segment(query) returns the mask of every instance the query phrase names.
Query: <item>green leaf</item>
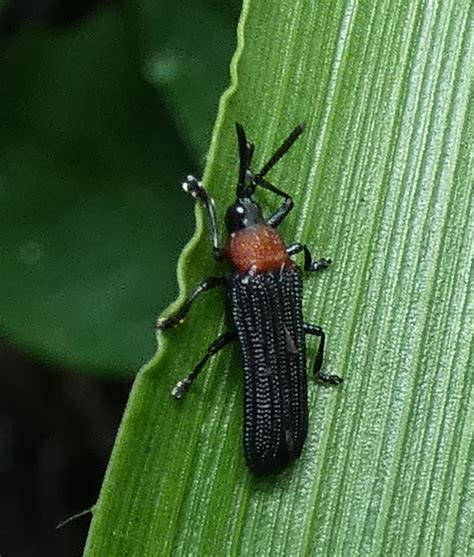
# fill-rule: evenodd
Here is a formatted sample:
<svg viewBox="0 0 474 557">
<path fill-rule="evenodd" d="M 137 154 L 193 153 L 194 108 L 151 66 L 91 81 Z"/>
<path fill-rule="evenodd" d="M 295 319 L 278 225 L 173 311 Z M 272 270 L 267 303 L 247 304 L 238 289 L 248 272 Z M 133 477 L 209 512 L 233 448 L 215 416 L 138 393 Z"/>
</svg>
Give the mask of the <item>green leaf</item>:
<svg viewBox="0 0 474 557">
<path fill-rule="evenodd" d="M 303 240 L 317 256 L 331 256 L 336 263 L 324 276 L 306 278 L 305 319 L 325 326 L 328 338 L 326 367 L 344 376 L 344 384 L 336 390 L 310 385 L 310 431 L 301 459 L 279 476 L 256 479 L 246 470 L 242 450 L 242 374 L 236 347 L 219 353 L 180 404 L 170 398 L 169 389 L 195 365 L 209 343 L 224 327 L 222 296 L 215 292 L 197 303 L 185 324 L 160 338 L 160 351 L 137 377 L 94 515 L 85 555 L 472 555 L 473 515 L 472 292 L 472 185 L 474 181 L 472 142 L 472 31 L 469 2 L 341 1 L 315 3 L 302 0 L 287 3 L 247 0 L 242 11 L 230 89 L 222 99 L 204 180 L 217 202 L 220 216 L 233 196 L 237 167 L 233 122 L 242 121 L 257 146 L 256 162 L 264 161 L 295 124 L 305 120 L 308 130 L 271 175 L 272 181 L 293 194 L 296 209 L 280 229 L 288 241 Z M 182 298 L 199 278 L 216 273 L 199 210 L 198 231 L 179 262 Z M 277 202 L 269 195 L 260 197 L 268 210 Z M 309 346 L 309 360 L 314 358 L 314 345 Z"/>
</svg>

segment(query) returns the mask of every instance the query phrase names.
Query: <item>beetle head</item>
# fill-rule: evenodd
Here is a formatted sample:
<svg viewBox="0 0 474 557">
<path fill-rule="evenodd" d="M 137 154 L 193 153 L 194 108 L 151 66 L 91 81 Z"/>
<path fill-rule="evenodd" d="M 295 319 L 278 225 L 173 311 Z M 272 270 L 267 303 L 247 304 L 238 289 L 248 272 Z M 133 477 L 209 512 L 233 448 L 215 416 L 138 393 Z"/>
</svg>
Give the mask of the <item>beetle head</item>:
<svg viewBox="0 0 474 557">
<path fill-rule="evenodd" d="M 236 122 L 239 154 L 239 177 L 237 185 L 237 200 L 228 210 L 226 214 L 226 222 L 229 232 L 259 224 L 264 222 L 260 207 L 252 198 L 257 185 L 272 192 L 284 197 L 289 197 L 263 178 L 288 151 L 304 130 L 304 124 L 298 125 L 264 165 L 258 173 L 254 174 L 251 169 L 251 163 L 254 152 L 254 145 L 247 138 L 243 126 Z"/>
<path fill-rule="evenodd" d="M 243 126 L 237 122 L 236 126 L 238 141 L 240 163 L 239 168 L 239 176 L 236 193 L 237 198 L 234 204 L 229 207 L 226 213 L 226 225 L 229 232 L 233 232 L 263 222 L 262 212 L 260 206 L 252 199 L 256 186 L 255 178 L 250 168 L 252 158 L 254 150 L 254 145 L 247 140 Z"/>
<path fill-rule="evenodd" d="M 228 208 L 225 219 L 227 228 L 229 233 L 258 224 L 260 224 L 264 222 L 260 206 L 256 202 L 251 199 L 251 195 L 243 197 L 238 197 L 235 203 Z"/>
</svg>

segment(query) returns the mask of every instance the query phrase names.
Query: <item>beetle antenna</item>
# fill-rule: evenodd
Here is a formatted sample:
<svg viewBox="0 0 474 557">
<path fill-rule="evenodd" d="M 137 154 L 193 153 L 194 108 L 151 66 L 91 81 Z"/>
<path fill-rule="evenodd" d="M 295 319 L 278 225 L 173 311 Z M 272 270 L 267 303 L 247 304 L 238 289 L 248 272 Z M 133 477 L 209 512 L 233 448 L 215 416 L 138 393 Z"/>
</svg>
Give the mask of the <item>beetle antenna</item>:
<svg viewBox="0 0 474 557">
<path fill-rule="evenodd" d="M 240 162 L 239 169 L 239 178 L 237 186 L 237 196 L 242 198 L 249 197 L 253 192 L 254 188 L 247 186 L 248 178 L 248 173 L 253 155 L 254 151 L 254 145 L 248 141 L 243 127 L 240 123 L 236 123 L 236 127 Z"/>
<path fill-rule="evenodd" d="M 303 132 L 305 128 L 305 124 L 302 123 L 296 127 L 282 144 L 275 152 L 268 161 L 262 168 L 256 177 L 263 178 L 273 167 L 289 150 L 295 142 Z"/>
</svg>

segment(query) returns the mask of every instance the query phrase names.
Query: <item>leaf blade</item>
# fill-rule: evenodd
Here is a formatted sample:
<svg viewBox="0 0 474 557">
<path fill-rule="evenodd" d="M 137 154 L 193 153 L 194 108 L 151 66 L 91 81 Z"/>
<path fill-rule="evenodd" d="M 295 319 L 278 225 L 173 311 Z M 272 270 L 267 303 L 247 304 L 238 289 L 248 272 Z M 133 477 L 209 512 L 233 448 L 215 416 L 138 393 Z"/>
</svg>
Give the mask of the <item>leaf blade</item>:
<svg viewBox="0 0 474 557">
<path fill-rule="evenodd" d="M 231 199 L 235 153 L 232 123 L 243 120 L 257 145 L 257 160 L 265 160 L 287 131 L 302 119 L 308 123 L 306 134 L 272 174 L 272 180 L 293 193 L 299 213 L 282 226 L 286 238 L 302 240 L 336 260 L 335 268 L 323 277 L 308 280 L 304 306 L 308 319 L 324 324 L 329 340 L 328 366 L 344 375 L 346 382 L 339 391 L 310 388 L 310 436 L 300 461 L 277 478 L 254 479 L 244 469 L 240 438 L 242 389 L 238 375 L 238 357 L 219 354 L 182 406 L 164 399 L 168 386 L 197 360 L 198 355 L 224 325 L 215 301 L 196 307 L 187 324 L 166 336 L 159 357 L 142 372 L 134 390 L 117 446 L 100 500 L 86 553 L 131 550 L 130 540 L 141 540 L 140 551 L 164 554 L 352 555 L 429 553 L 441 546 L 456 554 L 469 545 L 469 498 L 460 496 L 472 474 L 472 378 L 465 372 L 472 357 L 472 293 L 468 286 L 472 273 L 468 258 L 472 250 L 471 201 L 473 162 L 468 140 L 473 125 L 468 109 L 472 93 L 469 61 L 472 53 L 468 3 L 340 2 L 315 6 L 298 0 L 282 11 L 275 2 L 245 2 L 230 89 L 223 99 L 204 180 L 223 206 Z M 200 215 L 197 233 L 180 264 L 182 286 L 188 288 L 204 268 L 215 270 L 209 258 Z M 129 525 L 124 540 L 115 539 L 105 513 L 120 517 L 131 516 L 140 522 L 140 529 Z M 138 468 L 147 478 L 127 482 L 127 468 Z M 115 497 L 110 491 L 120 480 L 125 495 Z M 455 503 L 455 510 L 441 508 L 446 497 Z M 449 458 L 455 453 L 460 454 L 454 473 Z M 134 428 L 129 416 L 134 413 L 140 425 Z M 458 274 L 443 272 L 455 264 Z M 179 346 L 191 347 L 192 355 L 180 350 Z M 144 445 L 152 456 L 145 458 Z"/>
</svg>

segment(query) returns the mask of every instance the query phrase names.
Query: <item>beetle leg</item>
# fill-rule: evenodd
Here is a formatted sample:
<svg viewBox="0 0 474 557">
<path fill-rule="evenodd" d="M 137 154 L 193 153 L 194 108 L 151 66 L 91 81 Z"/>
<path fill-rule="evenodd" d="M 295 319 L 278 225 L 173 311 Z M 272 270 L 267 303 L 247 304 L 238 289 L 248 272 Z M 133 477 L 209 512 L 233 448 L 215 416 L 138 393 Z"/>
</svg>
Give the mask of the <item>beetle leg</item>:
<svg viewBox="0 0 474 557">
<path fill-rule="evenodd" d="M 332 263 L 331 259 L 327 259 L 323 258 L 317 260 L 313 260 L 310 252 L 306 245 L 299 243 L 294 243 L 287 247 L 287 252 L 289 256 L 294 255 L 302 251 L 304 252 L 304 271 L 317 271 L 322 270 L 326 268 Z"/>
<path fill-rule="evenodd" d="M 313 372 L 317 379 L 326 383 L 335 384 L 335 385 L 339 384 L 344 380 L 335 374 L 326 373 L 321 371 L 323 360 L 325 341 L 325 333 L 321 327 L 308 323 L 304 323 L 303 329 L 305 334 L 307 334 L 320 337 L 320 342 L 318 351 L 314 365 Z"/>
<path fill-rule="evenodd" d="M 211 233 L 213 253 L 215 259 L 219 261 L 224 258 L 224 250 L 219 245 L 219 239 L 214 200 L 208 195 L 201 182 L 197 180 L 194 176 L 188 175 L 182 185 L 183 190 L 202 202 L 206 211 L 207 212 L 211 227 Z"/>
<path fill-rule="evenodd" d="M 279 225 L 290 212 L 294 205 L 294 203 L 290 195 L 274 186 L 274 185 L 257 175 L 254 178 L 255 183 L 260 186 L 284 198 L 284 201 L 280 207 L 276 210 L 274 214 L 269 217 L 266 222 L 269 225 L 275 228 Z"/>
<path fill-rule="evenodd" d="M 181 399 L 202 370 L 204 366 L 210 358 L 227 345 L 230 341 L 234 340 L 235 337 L 233 332 L 226 332 L 218 337 L 209 347 L 206 353 L 190 374 L 176 384 L 171 393 L 172 396 L 177 399 Z"/>
<path fill-rule="evenodd" d="M 166 318 L 160 318 L 157 323 L 156 328 L 161 331 L 168 329 L 177 325 L 183 321 L 190 309 L 195 299 L 203 293 L 218 286 L 225 286 L 227 280 L 223 277 L 209 277 L 198 285 L 191 294 L 185 301 L 181 307 L 172 315 Z"/>
</svg>

